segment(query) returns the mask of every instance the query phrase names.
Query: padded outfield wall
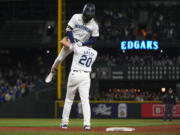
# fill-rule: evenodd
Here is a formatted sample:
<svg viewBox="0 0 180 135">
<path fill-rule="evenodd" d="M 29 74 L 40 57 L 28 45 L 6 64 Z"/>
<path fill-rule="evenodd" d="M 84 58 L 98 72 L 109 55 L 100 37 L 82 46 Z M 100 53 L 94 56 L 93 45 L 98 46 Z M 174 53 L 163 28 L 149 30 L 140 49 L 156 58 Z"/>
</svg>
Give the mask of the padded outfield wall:
<svg viewBox="0 0 180 135">
<path fill-rule="evenodd" d="M 143 102 L 133 101 L 91 101 L 91 117 L 94 118 L 120 118 L 118 119 L 125 118 L 163 118 L 164 111 L 165 105 L 160 101 L 145 101 Z M 80 102 L 76 100 L 72 107 L 71 117 L 74 118 L 81 118 L 82 116 L 82 107 Z M 56 101 L 55 104 L 55 109 L 54 114 L 55 118 L 60 117 L 61 118 L 64 101 Z M 173 117 L 176 118 L 180 118 L 180 103 L 178 102 L 179 103 L 175 105 L 173 109 Z"/>
</svg>

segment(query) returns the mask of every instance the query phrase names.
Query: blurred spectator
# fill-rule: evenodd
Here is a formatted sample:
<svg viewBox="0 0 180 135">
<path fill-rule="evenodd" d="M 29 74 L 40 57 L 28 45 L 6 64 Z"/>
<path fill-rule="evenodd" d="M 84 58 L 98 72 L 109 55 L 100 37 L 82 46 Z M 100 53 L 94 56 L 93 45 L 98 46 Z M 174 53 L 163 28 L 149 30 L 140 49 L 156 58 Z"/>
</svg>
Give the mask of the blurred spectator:
<svg viewBox="0 0 180 135">
<path fill-rule="evenodd" d="M 39 52 L 34 52 L 34 50 L 33 50 L 28 53 L 23 54 L 23 52 L 19 58 L 19 52 L 9 50 L 7 54 L 1 53 L 0 51 L 1 60 L 4 62 L 1 62 L 0 75 L 0 102 L 7 102 L 14 101 L 18 98 L 21 98 L 27 95 L 28 93 L 33 92 L 38 88 L 43 87 L 44 84 L 42 80 L 44 79 L 46 70 L 43 60 L 43 55 L 39 54 Z M 29 58 L 32 54 L 32 52 L 34 57 L 30 60 Z M 32 68 L 32 65 L 36 60 L 37 62 Z M 41 58 L 40 62 L 39 60 L 40 56 Z"/>
<path fill-rule="evenodd" d="M 171 58 L 166 54 L 162 54 L 154 55 L 150 53 L 147 53 L 139 55 L 137 53 L 133 53 L 130 55 L 121 53 L 117 53 L 111 54 L 112 55 L 106 53 L 106 54 L 102 55 L 104 54 L 99 55 L 96 61 L 95 62 L 95 66 L 106 66 L 110 67 L 122 65 L 137 66 L 179 66 L 180 64 L 180 56 L 175 56 Z"/>
<path fill-rule="evenodd" d="M 122 39 L 126 39 L 133 40 L 137 39 L 142 40 L 148 39 L 151 40 L 165 40 L 163 41 L 170 40 L 179 40 L 178 33 L 177 35 L 178 31 L 179 24 L 177 16 L 175 16 L 177 11 L 176 7 L 172 5 L 164 5 L 162 1 L 162 3 L 158 5 L 154 2 L 149 3 L 148 2 L 141 4 L 142 5 L 136 4 L 130 5 L 129 7 L 125 6 L 110 8 L 106 7 L 105 9 L 104 7 L 103 13 L 97 15 L 101 21 L 100 25 L 101 24 L 100 28 L 101 32 L 100 39 L 106 41 L 118 41 Z M 171 12 L 168 12 L 170 8 Z M 178 4 L 177 2 L 177 6 L 179 6 Z M 104 14 L 103 18 L 102 15 L 103 14 Z"/>
</svg>

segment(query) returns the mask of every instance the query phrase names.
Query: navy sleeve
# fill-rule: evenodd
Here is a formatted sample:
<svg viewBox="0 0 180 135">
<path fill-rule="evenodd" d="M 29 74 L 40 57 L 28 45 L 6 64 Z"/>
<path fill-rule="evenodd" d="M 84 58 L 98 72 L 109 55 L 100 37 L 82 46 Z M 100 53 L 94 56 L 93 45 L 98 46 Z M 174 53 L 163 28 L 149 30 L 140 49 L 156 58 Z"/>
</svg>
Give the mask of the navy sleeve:
<svg viewBox="0 0 180 135">
<path fill-rule="evenodd" d="M 76 42 L 74 40 L 74 39 L 72 31 L 67 31 L 67 35 L 71 42 L 72 43 Z"/>
<path fill-rule="evenodd" d="M 85 46 L 93 44 L 95 44 L 95 43 L 97 39 L 97 37 L 92 37 L 87 41 L 85 42 L 81 45 Z"/>
</svg>

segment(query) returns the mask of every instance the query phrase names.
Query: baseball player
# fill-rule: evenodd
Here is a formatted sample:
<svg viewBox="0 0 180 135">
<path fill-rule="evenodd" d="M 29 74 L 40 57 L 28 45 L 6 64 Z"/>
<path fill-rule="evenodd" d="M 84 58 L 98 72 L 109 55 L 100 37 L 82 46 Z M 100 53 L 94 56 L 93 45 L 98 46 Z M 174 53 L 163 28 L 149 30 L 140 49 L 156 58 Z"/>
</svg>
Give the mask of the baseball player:
<svg viewBox="0 0 180 135">
<path fill-rule="evenodd" d="M 86 46 L 90 45 L 95 44 L 96 41 L 99 36 L 99 27 L 95 19 L 95 5 L 92 3 L 87 3 L 84 7 L 82 13 L 78 14 L 74 14 L 68 23 L 66 30 L 67 34 L 68 37 L 71 43 L 75 43 L 80 46 Z M 51 69 L 62 63 L 62 62 L 66 57 L 68 55 L 73 51 L 64 47 L 61 50 L 61 51 L 55 61 Z M 56 64 L 58 65 L 55 65 Z"/>
<path fill-rule="evenodd" d="M 65 102 L 63 110 L 62 119 L 61 128 L 66 129 L 68 128 L 69 118 L 70 113 L 72 104 L 75 96 L 76 91 L 78 90 L 80 97 L 82 105 L 83 115 L 84 121 L 84 125 L 83 129 L 86 130 L 90 130 L 90 116 L 91 118 L 90 112 L 89 95 L 90 81 L 90 77 L 91 67 L 95 60 L 97 56 L 97 51 L 93 49 L 92 50 L 92 45 L 86 46 L 79 46 L 75 43 L 71 44 L 68 40 L 66 36 L 61 42 L 64 46 L 65 48 L 66 46 L 69 50 L 74 51 L 73 59 L 71 67 L 71 71 L 69 74 L 67 86 L 67 90 Z M 54 73 L 53 71 L 58 67 L 54 67 L 52 70 L 52 73 Z M 56 61 L 55 64 L 56 65 L 57 65 Z"/>
<path fill-rule="evenodd" d="M 173 107 L 176 103 L 175 94 L 173 93 L 173 89 L 171 88 L 169 88 L 168 92 L 164 95 L 163 100 L 164 105 L 165 104 L 164 119 L 164 121 L 166 121 L 168 117 L 168 110 L 170 115 L 169 116 L 169 121 L 172 121 L 173 117 Z"/>
</svg>

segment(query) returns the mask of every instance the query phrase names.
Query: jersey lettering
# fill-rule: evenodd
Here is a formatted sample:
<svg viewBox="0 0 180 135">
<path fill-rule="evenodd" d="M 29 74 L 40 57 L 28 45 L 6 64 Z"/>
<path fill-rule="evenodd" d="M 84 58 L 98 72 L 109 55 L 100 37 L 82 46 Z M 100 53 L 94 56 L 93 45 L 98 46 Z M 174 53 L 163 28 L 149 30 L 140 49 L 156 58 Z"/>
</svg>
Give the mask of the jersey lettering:
<svg viewBox="0 0 180 135">
<path fill-rule="evenodd" d="M 90 66 L 92 62 L 92 58 L 90 57 L 85 56 L 87 55 L 82 55 L 80 61 L 79 59 L 79 64 L 84 65 L 87 67 L 89 67 Z"/>
<path fill-rule="evenodd" d="M 93 32 L 87 27 L 82 25 L 76 24 L 75 23 L 75 28 L 78 28 L 83 30 L 86 31 L 91 34 Z"/>
</svg>

